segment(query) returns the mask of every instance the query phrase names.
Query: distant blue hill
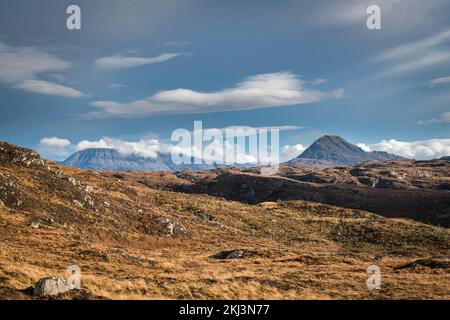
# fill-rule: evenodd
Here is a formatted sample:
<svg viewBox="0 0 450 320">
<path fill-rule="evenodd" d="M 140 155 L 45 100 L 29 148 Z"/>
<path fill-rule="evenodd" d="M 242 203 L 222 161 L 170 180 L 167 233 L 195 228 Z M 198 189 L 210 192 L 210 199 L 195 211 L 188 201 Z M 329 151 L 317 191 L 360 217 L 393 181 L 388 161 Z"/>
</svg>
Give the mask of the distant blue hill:
<svg viewBox="0 0 450 320">
<path fill-rule="evenodd" d="M 146 157 L 140 156 L 133 154 L 128 155 L 120 153 L 118 150 L 105 148 L 90 148 L 75 153 L 60 163 L 82 169 L 97 170 L 128 171 L 173 171 L 190 169 L 195 170 L 207 170 L 217 168 L 221 166 L 214 164 L 210 165 L 204 164 L 185 164 L 177 165 L 172 162 L 170 154 L 158 153 L 156 158 Z"/>
</svg>

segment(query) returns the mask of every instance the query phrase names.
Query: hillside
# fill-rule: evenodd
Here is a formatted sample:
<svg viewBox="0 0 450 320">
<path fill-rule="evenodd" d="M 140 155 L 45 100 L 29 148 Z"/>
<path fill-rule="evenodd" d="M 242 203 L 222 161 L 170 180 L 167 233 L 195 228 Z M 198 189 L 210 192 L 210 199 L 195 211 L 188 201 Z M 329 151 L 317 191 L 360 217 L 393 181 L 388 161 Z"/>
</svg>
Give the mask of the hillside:
<svg viewBox="0 0 450 320">
<path fill-rule="evenodd" d="M 2 144 L 0 150 L 0 299 L 33 299 L 28 288 L 34 286 L 39 278 L 55 274 L 65 275 L 66 267 L 76 264 L 81 268 L 83 291 L 58 297 L 64 299 L 76 298 L 89 299 L 105 298 L 120 299 L 314 299 L 321 298 L 344 299 L 386 299 L 413 298 L 450 299 L 448 282 L 450 233 L 447 229 L 408 220 L 386 218 L 369 212 L 297 200 L 269 201 L 252 205 L 200 194 L 188 194 L 162 190 L 170 185 L 187 185 L 196 179 L 194 172 L 128 173 L 100 172 L 77 169 L 42 160 L 33 151 Z M 382 289 L 377 292 L 366 289 L 367 265 L 378 264 L 383 272 Z"/>
<path fill-rule="evenodd" d="M 340 166 L 356 165 L 365 161 L 379 161 L 398 160 L 403 159 L 402 157 L 379 151 L 366 152 L 360 148 L 350 143 L 338 136 L 325 135 L 317 140 L 300 155 L 296 158 L 289 161 L 287 164 L 294 165 L 309 165 L 321 167 Z"/>
<path fill-rule="evenodd" d="M 267 201 L 290 200 L 302 200 L 370 211 L 388 217 L 403 217 L 419 221 L 449 227 L 450 223 L 450 162 L 439 160 L 422 161 L 400 160 L 399 161 L 367 162 L 351 167 L 334 167 L 321 169 L 309 166 L 283 165 L 277 175 L 271 176 L 260 175 L 259 168 L 241 169 L 235 168 L 214 170 L 205 172 L 184 172 L 177 174 L 180 179 L 167 181 L 164 183 L 158 182 L 159 186 L 169 190 L 195 194 L 207 194 L 245 203 L 256 204 Z M 139 181 L 144 184 L 155 187 L 160 178 L 150 173 L 144 176 L 130 174 L 126 177 Z"/>
</svg>

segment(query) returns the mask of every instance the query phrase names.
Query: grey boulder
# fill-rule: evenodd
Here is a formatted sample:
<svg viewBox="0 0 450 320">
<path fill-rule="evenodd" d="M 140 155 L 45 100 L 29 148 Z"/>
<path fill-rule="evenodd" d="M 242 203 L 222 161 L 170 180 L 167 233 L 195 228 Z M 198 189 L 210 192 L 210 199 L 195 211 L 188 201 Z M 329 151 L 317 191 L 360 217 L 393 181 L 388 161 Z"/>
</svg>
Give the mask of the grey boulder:
<svg viewBox="0 0 450 320">
<path fill-rule="evenodd" d="M 53 296 L 67 292 L 71 290 L 69 286 L 64 278 L 60 276 L 52 276 L 50 277 L 41 278 L 36 285 L 33 291 L 33 296 Z"/>
</svg>

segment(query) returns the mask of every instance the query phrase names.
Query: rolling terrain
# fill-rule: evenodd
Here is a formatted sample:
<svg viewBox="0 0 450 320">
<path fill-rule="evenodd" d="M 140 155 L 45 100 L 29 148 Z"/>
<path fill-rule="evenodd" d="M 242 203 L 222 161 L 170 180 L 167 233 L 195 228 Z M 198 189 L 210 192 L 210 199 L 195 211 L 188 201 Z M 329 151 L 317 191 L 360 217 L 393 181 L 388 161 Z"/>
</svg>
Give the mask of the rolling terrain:
<svg viewBox="0 0 450 320">
<path fill-rule="evenodd" d="M 29 293 L 40 278 L 59 274 L 66 277 L 66 267 L 76 264 L 81 270 L 83 288 L 54 298 L 61 299 L 414 299 L 450 299 L 450 287 L 448 283 L 450 235 L 448 228 L 404 218 L 389 218 L 365 210 L 321 203 L 318 198 L 283 197 L 281 192 L 304 193 L 299 191 L 331 186 L 342 188 L 342 195 L 354 192 L 351 184 L 306 182 L 292 176 L 294 169 L 299 175 L 300 169 L 282 168 L 278 177 L 262 177 L 251 169 L 220 169 L 209 171 L 151 172 L 123 172 L 82 170 L 43 160 L 34 151 L 0 143 L 0 299 L 38 299 Z M 439 189 L 442 183 L 446 183 L 448 166 L 426 167 L 438 181 L 431 187 L 423 183 L 412 190 L 419 193 L 425 190 L 442 192 L 441 202 L 446 204 L 448 191 Z M 367 266 L 377 264 L 382 270 L 381 290 L 369 290 L 366 286 Z M 328 177 L 333 171 L 320 171 L 316 168 L 303 169 Z M 363 185 L 355 187 L 374 192 L 387 189 Z M 348 169 L 336 168 L 336 176 L 343 178 Z M 268 185 L 273 189 L 265 194 Z M 412 191 L 400 187 L 401 192 Z M 242 201 L 254 197 L 256 201 Z"/>
</svg>

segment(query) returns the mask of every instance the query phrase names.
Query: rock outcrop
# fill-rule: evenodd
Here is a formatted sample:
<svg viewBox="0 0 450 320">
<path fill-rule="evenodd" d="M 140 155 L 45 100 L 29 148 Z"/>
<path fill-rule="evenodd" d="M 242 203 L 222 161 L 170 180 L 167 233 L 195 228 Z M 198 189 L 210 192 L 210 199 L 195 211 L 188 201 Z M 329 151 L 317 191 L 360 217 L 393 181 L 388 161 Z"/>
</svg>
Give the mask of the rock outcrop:
<svg viewBox="0 0 450 320">
<path fill-rule="evenodd" d="M 36 151 L 29 149 L 23 148 L 4 142 L 0 142 L 0 165 L 19 165 L 29 167 L 41 167 L 41 168 L 46 166 L 45 162 Z"/>
<path fill-rule="evenodd" d="M 71 290 L 69 286 L 64 278 L 60 276 L 52 276 L 50 277 L 41 278 L 36 285 L 33 291 L 33 295 L 41 297 L 44 296 L 54 296 L 65 293 Z"/>
</svg>

